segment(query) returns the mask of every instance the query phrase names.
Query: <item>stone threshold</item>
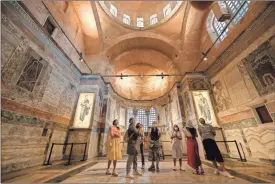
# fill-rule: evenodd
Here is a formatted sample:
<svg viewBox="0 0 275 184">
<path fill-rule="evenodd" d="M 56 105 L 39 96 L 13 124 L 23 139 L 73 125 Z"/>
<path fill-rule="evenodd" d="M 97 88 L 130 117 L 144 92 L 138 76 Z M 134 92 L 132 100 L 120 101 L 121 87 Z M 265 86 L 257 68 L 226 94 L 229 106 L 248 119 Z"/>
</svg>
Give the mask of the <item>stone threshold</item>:
<svg viewBox="0 0 275 184">
<path fill-rule="evenodd" d="M 273 183 L 273 182 L 266 180 L 261 179 L 245 174 L 238 172 L 232 169 L 227 168 L 225 169 L 231 173 L 229 174 L 231 174 L 236 177 L 238 177 L 242 179 L 246 180 L 253 183 Z M 208 166 L 212 168 L 214 168 L 212 162 L 211 162 L 207 160 L 202 160 L 202 162 L 203 164 Z"/>
</svg>

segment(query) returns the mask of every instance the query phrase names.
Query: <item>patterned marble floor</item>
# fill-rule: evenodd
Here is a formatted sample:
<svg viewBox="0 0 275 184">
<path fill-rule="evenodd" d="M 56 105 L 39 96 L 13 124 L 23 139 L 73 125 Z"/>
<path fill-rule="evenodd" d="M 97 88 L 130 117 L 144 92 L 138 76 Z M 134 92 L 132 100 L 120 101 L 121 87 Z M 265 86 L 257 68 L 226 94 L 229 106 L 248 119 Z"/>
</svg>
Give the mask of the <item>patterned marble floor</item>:
<svg viewBox="0 0 275 184">
<path fill-rule="evenodd" d="M 214 170 L 209 167 L 204 165 L 205 175 L 196 175 L 192 174 L 192 169 L 188 166 L 184 160 L 184 166 L 187 171 L 178 171 L 180 170 L 174 171 L 172 169 L 173 167 L 172 160 L 167 160 L 160 163 L 160 171 L 158 174 L 157 172 L 153 173 L 148 171 L 147 169 L 150 163 L 146 163 L 146 169 L 142 171 L 144 176 L 136 176 L 135 179 L 131 179 L 125 178 L 126 170 L 125 171 L 126 162 L 125 160 L 117 163 L 117 170 L 119 173 L 118 177 L 111 176 L 109 175 L 105 175 L 107 161 L 102 161 L 87 169 L 63 181 L 62 183 L 189 183 L 193 182 L 200 183 L 200 182 L 207 183 L 211 182 L 220 183 L 249 183 L 249 182 L 240 178 L 231 179 L 227 177 L 219 175 L 219 176 L 213 174 Z"/>
</svg>

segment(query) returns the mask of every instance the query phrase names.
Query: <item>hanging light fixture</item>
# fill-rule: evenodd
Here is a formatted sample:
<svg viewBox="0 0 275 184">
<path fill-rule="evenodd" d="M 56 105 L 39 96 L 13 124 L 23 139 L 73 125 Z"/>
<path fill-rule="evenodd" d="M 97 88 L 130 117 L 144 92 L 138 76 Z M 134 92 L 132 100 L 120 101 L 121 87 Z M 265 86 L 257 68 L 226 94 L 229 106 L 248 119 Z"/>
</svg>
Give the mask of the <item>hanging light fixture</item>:
<svg viewBox="0 0 275 184">
<path fill-rule="evenodd" d="M 206 55 L 203 51 L 202 53 L 204 62 L 205 61 L 207 61 L 208 60 L 207 55 L 207 53 Z"/>
<path fill-rule="evenodd" d="M 161 79 L 164 79 L 163 72 L 161 74 Z"/>
<path fill-rule="evenodd" d="M 79 54 L 80 58 L 78 59 L 82 62 L 84 62 L 83 55 L 83 53 L 81 51 Z"/>
<path fill-rule="evenodd" d="M 120 79 L 123 79 L 123 74 L 121 72 Z"/>
</svg>

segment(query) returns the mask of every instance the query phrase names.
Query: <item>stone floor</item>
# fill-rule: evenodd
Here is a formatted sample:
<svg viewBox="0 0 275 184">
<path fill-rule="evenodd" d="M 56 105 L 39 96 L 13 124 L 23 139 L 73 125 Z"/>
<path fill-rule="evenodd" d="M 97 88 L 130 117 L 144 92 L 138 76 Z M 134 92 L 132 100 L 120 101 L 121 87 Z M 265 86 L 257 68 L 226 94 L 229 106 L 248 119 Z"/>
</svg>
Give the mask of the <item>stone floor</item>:
<svg viewBox="0 0 275 184">
<path fill-rule="evenodd" d="M 63 164 L 67 162 L 53 162 L 53 165 L 47 166 L 39 166 L 8 174 L 2 175 L 2 183 L 55 183 L 59 182 L 66 183 L 189 183 L 193 182 L 198 183 L 207 183 L 211 182 L 224 183 L 268 183 L 266 182 L 275 183 L 275 166 L 252 162 L 242 162 L 234 160 L 230 160 L 226 159 L 226 164 L 230 173 L 235 176 L 235 179 L 231 179 L 220 175 L 218 176 L 213 174 L 214 171 L 209 161 L 203 161 L 203 166 L 205 171 L 205 175 L 196 175 L 192 174 L 192 169 L 186 164 L 186 160 L 184 160 L 184 166 L 187 171 L 172 171 L 173 165 L 171 157 L 166 157 L 165 161 L 160 163 L 160 173 L 155 173 L 149 172 L 147 169 L 150 163 L 146 162 L 146 169 L 143 171 L 144 175 L 131 180 L 126 178 L 125 177 L 125 169 L 127 157 L 123 157 L 123 160 L 117 163 L 117 170 L 119 173 L 118 177 L 109 176 L 105 175 L 107 162 L 105 158 L 100 157 L 83 162 L 75 161 L 71 162 L 74 164 L 67 166 Z"/>
<path fill-rule="evenodd" d="M 226 161 L 226 166 L 227 168 L 233 175 L 238 176 L 242 178 L 253 178 L 249 180 L 252 181 L 256 183 L 261 183 L 264 181 L 272 183 L 275 183 L 275 166 L 273 166 L 270 164 L 265 164 L 254 162 L 242 162 L 230 159 L 225 159 Z M 210 165 L 210 162 L 206 161 L 209 163 L 204 162 L 204 164 L 209 165 Z M 257 180 L 258 178 L 258 182 Z"/>
<path fill-rule="evenodd" d="M 231 179 L 227 177 L 223 176 L 218 176 L 213 174 L 214 170 L 210 167 L 204 165 L 205 175 L 196 175 L 192 174 L 192 169 L 184 161 L 184 166 L 187 171 L 173 171 L 172 169 L 173 167 L 172 160 L 167 160 L 160 163 L 160 173 L 154 172 L 150 172 L 146 169 L 142 171 L 144 176 L 138 176 L 134 179 L 125 178 L 125 172 L 126 161 L 120 161 L 117 165 L 117 171 L 119 172 L 119 176 L 117 177 L 105 175 L 106 169 L 106 162 L 100 162 L 82 172 L 63 181 L 62 183 L 186 183 L 197 182 L 195 183 L 201 182 L 206 183 L 210 182 L 227 183 L 250 183 L 243 179 L 239 178 Z M 146 163 L 146 168 L 149 168 L 149 163 Z"/>
</svg>

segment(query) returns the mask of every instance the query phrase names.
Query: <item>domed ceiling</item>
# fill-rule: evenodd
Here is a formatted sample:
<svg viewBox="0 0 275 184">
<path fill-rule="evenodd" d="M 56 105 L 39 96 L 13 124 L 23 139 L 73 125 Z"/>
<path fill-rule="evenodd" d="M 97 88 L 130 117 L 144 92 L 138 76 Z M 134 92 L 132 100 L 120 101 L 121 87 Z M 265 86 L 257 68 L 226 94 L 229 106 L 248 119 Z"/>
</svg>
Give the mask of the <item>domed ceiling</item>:
<svg viewBox="0 0 275 184">
<path fill-rule="evenodd" d="M 90 1 L 74 1 L 74 5 L 82 25 L 84 36 L 85 57 L 88 65 L 92 68 L 94 73 L 100 74 L 106 82 L 110 82 L 115 91 L 122 97 L 133 100 L 151 100 L 165 95 L 175 84 L 181 80 L 185 72 L 192 72 L 200 61 L 201 57 L 201 34 L 208 8 L 210 3 L 206 3 L 202 2 L 192 3 L 185 1 L 98 1 L 94 2 Z M 134 77 L 108 77 L 108 75 L 139 75 Z M 137 18 L 143 18 L 143 26 L 139 27 L 137 24 Z M 156 76 L 162 73 L 174 76 Z M 124 20 L 125 16 L 129 18 L 128 22 Z M 152 16 L 156 18 L 152 23 Z"/>
<path fill-rule="evenodd" d="M 113 85 L 116 92 L 122 96 L 128 99 L 137 100 L 148 100 L 157 98 L 164 95 L 166 93 L 172 88 L 175 83 L 181 79 L 181 76 L 171 76 L 167 77 L 155 76 L 143 76 L 146 75 L 160 75 L 161 73 L 166 74 L 179 74 L 179 72 L 176 68 L 171 60 L 165 55 L 157 51 L 149 49 L 132 49 L 116 57 L 111 63 L 117 75 L 123 74 L 124 75 L 138 75 L 140 76 L 130 77 L 116 78 Z"/>
<path fill-rule="evenodd" d="M 125 27 L 133 29 L 143 30 L 155 27 L 167 21 L 178 10 L 182 3 L 182 1 L 100 1 L 100 5 L 109 16 Z M 141 25 L 137 22 L 140 21 Z"/>
</svg>

